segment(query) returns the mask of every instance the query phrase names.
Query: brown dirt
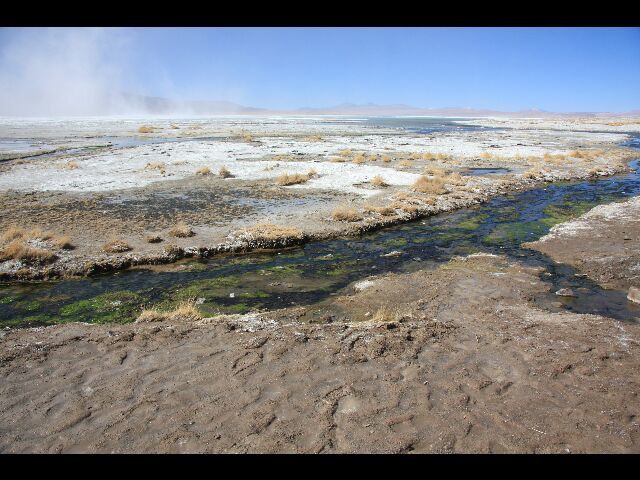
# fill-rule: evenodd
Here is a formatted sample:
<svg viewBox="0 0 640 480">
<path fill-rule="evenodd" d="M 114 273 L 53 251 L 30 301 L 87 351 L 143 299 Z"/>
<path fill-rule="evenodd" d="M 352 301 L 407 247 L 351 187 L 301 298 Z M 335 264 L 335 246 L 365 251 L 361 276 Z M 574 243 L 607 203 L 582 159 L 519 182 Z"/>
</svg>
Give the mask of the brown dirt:
<svg viewBox="0 0 640 480">
<path fill-rule="evenodd" d="M 528 300 L 538 291 L 548 290 L 534 269 L 494 256 L 472 256 L 452 261 L 437 269 L 372 278 L 312 309 L 299 308 L 256 315 L 221 317 L 193 323 L 109 326 L 77 324 L 2 332 L 0 347 L 0 452 L 640 452 L 640 381 L 640 326 L 597 316 L 547 312 L 534 307 Z M 359 321 L 373 317 L 384 306 L 387 321 Z M 306 318 L 326 323 L 299 323 Z"/>
<path fill-rule="evenodd" d="M 606 288 L 628 289 L 632 286 L 640 287 L 640 197 L 635 197 L 627 201 L 598 206 L 575 220 L 561 225 L 551 230 L 549 234 L 537 241 L 522 245 L 546 254 L 557 262 L 571 265 Z"/>
</svg>

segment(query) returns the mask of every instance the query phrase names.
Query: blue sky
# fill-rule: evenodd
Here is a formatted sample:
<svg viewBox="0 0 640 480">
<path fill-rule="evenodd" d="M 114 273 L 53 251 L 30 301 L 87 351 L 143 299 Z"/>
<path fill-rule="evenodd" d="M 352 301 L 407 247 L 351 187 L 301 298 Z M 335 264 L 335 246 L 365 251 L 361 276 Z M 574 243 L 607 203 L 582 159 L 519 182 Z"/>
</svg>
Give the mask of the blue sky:
<svg viewBox="0 0 640 480">
<path fill-rule="evenodd" d="M 268 108 L 286 108 L 331 106 L 345 102 L 386 104 L 403 103 L 421 107 L 472 107 L 509 111 L 533 108 L 556 111 L 620 111 L 640 109 L 640 28 L 183 28 L 103 29 L 91 39 L 98 61 L 93 64 L 94 71 L 83 70 L 77 74 L 97 83 L 103 80 L 101 70 L 114 77 L 107 84 L 138 93 L 194 100 L 228 100 L 246 105 Z M 0 29 L 0 70 L 31 72 L 52 56 L 56 41 L 60 42 L 59 62 L 68 62 L 66 70 L 72 68 L 75 57 L 85 64 L 91 50 L 74 53 L 75 44 L 92 44 L 82 40 L 83 31 L 74 30 L 73 48 L 51 32 L 45 37 L 42 29 Z M 15 64 L 49 41 L 50 51 L 27 67 Z M 29 48 L 15 49 L 17 43 L 27 44 L 30 38 L 37 38 Z M 65 75 L 60 73 L 60 88 L 64 89 Z M 79 87 L 68 90 L 70 98 Z M 13 83 L 28 85 L 16 78 Z"/>
</svg>

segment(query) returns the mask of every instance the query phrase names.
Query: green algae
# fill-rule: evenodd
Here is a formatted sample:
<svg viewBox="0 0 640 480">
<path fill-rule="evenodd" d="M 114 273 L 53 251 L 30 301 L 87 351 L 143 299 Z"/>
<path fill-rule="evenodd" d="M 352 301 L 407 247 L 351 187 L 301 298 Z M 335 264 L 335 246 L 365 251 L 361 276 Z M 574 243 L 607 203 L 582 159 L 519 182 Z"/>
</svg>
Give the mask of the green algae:
<svg viewBox="0 0 640 480">
<path fill-rule="evenodd" d="M 135 319 L 140 310 L 143 303 L 143 296 L 138 293 L 127 291 L 121 291 L 119 292 L 106 293 L 91 298 L 77 301 L 66 305 L 59 309 L 57 316 L 63 321 L 84 321 L 92 323 L 126 323 Z"/>
<path fill-rule="evenodd" d="M 459 228 L 466 230 L 475 230 L 479 228 L 482 224 L 489 216 L 488 214 L 479 214 L 466 219 L 460 222 L 456 226 Z"/>
</svg>

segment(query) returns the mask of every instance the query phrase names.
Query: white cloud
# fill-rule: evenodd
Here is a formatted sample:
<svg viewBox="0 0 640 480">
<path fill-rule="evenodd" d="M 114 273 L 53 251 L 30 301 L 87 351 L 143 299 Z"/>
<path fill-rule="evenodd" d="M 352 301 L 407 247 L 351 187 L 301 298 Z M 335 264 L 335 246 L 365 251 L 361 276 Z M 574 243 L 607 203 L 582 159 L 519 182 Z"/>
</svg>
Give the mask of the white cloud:
<svg viewBox="0 0 640 480">
<path fill-rule="evenodd" d="M 55 115 L 85 115 L 114 113 L 125 108 L 124 101 L 120 94 L 126 84 L 127 66 L 132 59 L 131 35 L 123 29 L 107 28 L 26 28 L 15 30 L 8 38 L 7 42 L 0 46 L 0 115 L 50 116 Z"/>
</svg>

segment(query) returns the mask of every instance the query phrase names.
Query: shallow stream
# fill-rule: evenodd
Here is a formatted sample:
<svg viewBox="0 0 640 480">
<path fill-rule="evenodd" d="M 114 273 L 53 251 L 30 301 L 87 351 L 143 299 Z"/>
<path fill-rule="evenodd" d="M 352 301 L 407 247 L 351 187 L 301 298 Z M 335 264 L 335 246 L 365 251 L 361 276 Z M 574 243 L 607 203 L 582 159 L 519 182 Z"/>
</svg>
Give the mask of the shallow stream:
<svg viewBox="0 0 640 480">
<path fill-rule="evenodd" d="M 203 314 L 236 313 L 318 303 L 356 280 L 375 274 L 431 268 L 455 256 L 481 252 L 502 254 L 544 268 L 543 279 L 552 284 L 549 292 L 536 298 L 536 303 L 549 310 L 567 309 L 582 313 L 596 313 L 622 320 L 639 321 L 640 307 L 628 301 L 624 291 L 603 289 L 568 266 L 556 264 L 543 254 L 519 247 L 521 243 L 535 240 L 546 234 L 551 226 L 579 216 L 597 205 L 623 200 L 640 194 L 639 160 L 631 163 L 633 173 L 594 181 L 558 182 L 520 193 L 496 198 L 479 207 L 438 215 L 427 219 L 385 229 L 357 238 L 343 238 L 312 243 L 290 250 L 184 261 L 168 266 L 140 268 L 87 278 L 61 281 L 0 284 L 0 326 L 31 326 L 74 321 L 123 323 L 133 321 L 143 307 L 169 308 L 179 302 L 194 299 Z M 398 128 L 452 128 L 448 122 L 425 120 L 390 119 Z M 564 287 L 572 288 L 577 297 L 558 297 L 553 292 Z M 625 146 L 640 148 L 640 137 L 633 137 Z M 501 173 L 476 168 L 475 174 Z"/>
<path fill-rule="evenodd" d="M 290 250 L 184 261 L 168 266 L 142 268 L 88 278 L 50 282 L 37 282 L 0 285 L 0 326 L 24 326 L 76 321 L 99 322 L 130 322 L 144 306 L 169 307 L 181 301 L 195 299 L 203 314 L 234 313 L 315 303 L 324 299 L 354 281 L 370 275 L 393 271 L 411 271 L 421 268 L 430 268 L 457 255 L 484 252 L 503 254 L 545 268 L 544 280 L 553 284 L 549 292 L 535 300 L 543 307 L 553 311 L 563 308 L 582 313 L 597 313 L 623 320 L 640 320 L 640 307 L 626 300 L 626 292 L 603 289 L 564 265 L 558 265 L 540 253 L 521 248 L 520 243 L 540 238 L 555 224 L 577 217 L 597 205 L 625 199 L 640 194 L 640 176 L 637 161 L 632 163 L 635 173 L 588 182 L 560 182 L 524 192 L 497 198 L 477 208 L 461 210 L 386 229 L 357 238 L 344 238 L 312 243 Z M 553 292 L 562 287 L 570 287 L 578 297 L 557 297 Z M 391 252 L 401 252 L 396 256 L 383 256 Z"/>
</svg>

